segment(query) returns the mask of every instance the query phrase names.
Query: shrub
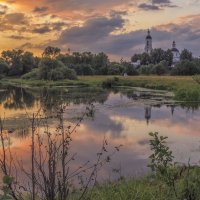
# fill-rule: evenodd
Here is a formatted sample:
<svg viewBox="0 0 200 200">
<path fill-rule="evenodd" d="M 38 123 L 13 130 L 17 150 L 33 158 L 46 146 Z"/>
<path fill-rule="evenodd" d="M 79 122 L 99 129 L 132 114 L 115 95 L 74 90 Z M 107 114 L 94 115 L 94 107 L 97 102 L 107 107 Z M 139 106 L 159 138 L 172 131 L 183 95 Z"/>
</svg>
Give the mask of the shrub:
<svg viewBox="0 0 200 200">
<path fill-rule="evenodd" d="M 140 73 L 146 75 L 150 75 L 151 74 L 151 70 L 153 67 L 153 65 L 145 65 L 141 66 L 141 68 L 139 70 Z"/>
<path fill-rule="evenodd" d="M 78 78 L 77 77 L 75 70 L 71 69 L 67 68 L 69 67 L 65 67 L 60 70 L 63 72 L 65 80 L 66 79 L 74 80 Z"/>
<path fill-rule="evenodd" d="M 158 180 L 162 181 L 169 189 L 169 195 L 168 193 L 169 199 L 174 199 L 169 197 L 171 196 L 175 197 L 175 199 L 194 200 L 200 199 L 199 185 L 200 183 L 200 167 L 198 166 L 190 166 L 190 164 L 188 164 L 188 166 L 178 164 L 173 161 L 174 156 L 173 158 L 172 152 L 167 145 L 167 140 L 166 142 L 167 137 L 159 136 L 159 134 L 157 133 L 149 133 L 152 138 L 150 141 L 151 151 L 152 149 L 153 153 L 149 158 L 150 158 L 150 162 L 149 166 L 155 173 L 155 178 Z"/>
<path fill-rule="evenodd" d="M 135 68 L 131 63 L 125 63 L 125 72 L 130 76 L 138 75 L 139 74 L 137 70 Z"/>
<path fill-rule="evenodd" d="M 171 75 L 192 75 L 199 74 L 200 72 L 200 66 L 199 66 L 193 62 L 192 61 L 184 60 L 183 60 L 174 67 L 171 72 Z"/>
<path fill-rule="evenodd" d="M 0 60 L 0 74 L 7 74 L 9 69 L 9 67 L 7 63 L 1 59 Z"/>
<path fill-rule="evenodd" d="M 54 69 L 50 71 L 52 72 L 48 73 L 48 80 L 52 80 L 55 81 L 64 79 L 63 69 L 61 68 L 57 69 Z"/>
<path fill-rule="evenodd" d="M 70 69 L 64 65 L 61 61 L 55 59 L 49 58 L 43 58 L 40 63 L 39 68 L 40 68 L 39 73 L 40 78 L 47 80 L 52 80 L 57 81 L 55 80 L 70 79 L 77 79 L 75 71 L 72 69 Z"/>
<path fill-rule="evenodd" d="M 38 68 L 33 69 L 31 72 L 30 72 L 23 75 L 22 78 L 23 79 L 33 79 L 31 80 L 35 79 L 39 79 L 39 75 L 40 71 Z"/>
<path fill-rule="evenodd" d="M 165 66 L 161 63 L 159 64 L 158 64 L 152 67 L 154 68 L 151 69 L 151 73 L 154 74 L 158 75 L 162 75 L 167 73 L 167 67 Z"/>
<path fill-rule="evenodd" d="M 115 77 L 114 78 L 105 80 L 104 82 L 103 80 L 102 87 L 105 88 L 113 88 L 111 87 L 116 86 L 119 80 L 119 78 Z"/>
<path fill-rule="evenodd" d="M 122 74 L 122 73 L 124 70 L 124 66 L 120 64 L 116 63 L 112 63 L 108 66 L 108 70 L 107 74 L 110 75 L 118 75 Z"/>
</svg>

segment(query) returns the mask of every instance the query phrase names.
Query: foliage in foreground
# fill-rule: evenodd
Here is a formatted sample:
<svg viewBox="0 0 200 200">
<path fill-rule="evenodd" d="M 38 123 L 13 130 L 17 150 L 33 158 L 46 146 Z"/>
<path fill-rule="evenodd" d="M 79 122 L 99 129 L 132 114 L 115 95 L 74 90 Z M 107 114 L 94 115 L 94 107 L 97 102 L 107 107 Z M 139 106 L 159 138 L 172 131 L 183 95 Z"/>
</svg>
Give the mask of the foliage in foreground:
<svg viewBox="0 0 200 200">
<path fill-rule="evenodd" d="M 166 141 L 167 137 L 159 136 L 159 133 L 150 133 L 151 138 L 150 143 L 151 149 L 153 152 L 150 157 L 150 162 L 149 166 L 153 172 L 149 176 L 142 178 L 127 180 L 123 179 L 117 182 L 111 183 L 106 184 L 97 188 L 93 191 L 91 199 L 95 200 L 104 199 L 108 200 L 111 199 L 120 200 L 124 199 L 147 200 L 200 200 L 200 192 L 199 188 L 200 182 L 200 166 L 190 166 L 190 163 L 188 161 L 188 165 L 178 164 L 173 161 L 173 157 L 172 152 L 167 145 Z"/>
</svg>

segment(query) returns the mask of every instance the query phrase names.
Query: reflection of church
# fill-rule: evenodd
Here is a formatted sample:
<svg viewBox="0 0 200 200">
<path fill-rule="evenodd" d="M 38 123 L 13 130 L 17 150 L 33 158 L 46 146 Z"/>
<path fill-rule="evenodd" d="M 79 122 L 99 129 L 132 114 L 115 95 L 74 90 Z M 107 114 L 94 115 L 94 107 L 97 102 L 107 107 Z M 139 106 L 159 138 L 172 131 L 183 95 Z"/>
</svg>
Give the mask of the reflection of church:
<svg viewBox="0 0 200 200">
<path fill-rule="evenodd" d="M 171 110 L 171 115 L 173 116 L 175 111 L 175 107 L 177 106 L 174 105 L 172 105 L 170 106 Z"/>
<path fill-rule="evenodd" d="M 151 121 L 152 113 L 152 106 L 145 106 L 145 117 L 147 125 L 149 125 L 150 119 Z M 177 106 L 174 105 L 170 105 L 166 107 L 170 107 L 171 112 L 171 116 L 173 116 L 175 111 L 175 107 Z"/>
<path fill-rule="evenodd" d="M 146 106 L 145 109 L 145 118 L 148 125 L 149 123 L 149 122 L 151 118 L 151 111 L 152 107 L 150 106 Z"/>
</svg>

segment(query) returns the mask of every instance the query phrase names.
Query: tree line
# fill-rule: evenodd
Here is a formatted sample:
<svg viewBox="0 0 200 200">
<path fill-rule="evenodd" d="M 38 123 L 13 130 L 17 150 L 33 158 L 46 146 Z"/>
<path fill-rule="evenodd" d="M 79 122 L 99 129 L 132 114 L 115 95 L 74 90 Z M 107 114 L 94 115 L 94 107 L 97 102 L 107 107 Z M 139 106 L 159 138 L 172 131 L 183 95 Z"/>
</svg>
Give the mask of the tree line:
<svg viewBox="0 0 200 200">
<path fill-rule="evenodd" d="M 126 72 L 130 75 L 137 75 L 137 72 L 129 62 L 111 62 L 106 54 L 102 52 L 97 54 L 94 54 L 90 52 L 85 52 L 81 53 L 77 52 L 63 54 L 59 48 L 48 46 L 44 51 L 41 57 L 34 56 L 31 52 L 19 50 L 9 50 L 1 52 L 0 63 L 0 77 L 8 76 L 21 77 L 27 79 L 36 79 L 53 80 L 72 79 L 76 79 L 78 75 L 121 75 Z"/>
<path fill-rule="evenodd" d="M 94 54 L 90 52 L 85 52 L 81 53 L 79 52 L 67 53 L 63 54 L 59 48 L 49 46 L 44 51 L 41 57 L 34 56 L 32 52 L 25 51 L 17 49 L 4 51 L 1 53 L 0 62 L 0 78 L 7 76 L 13 77 L 21 77 L 25 79 L 36 79 L 53 80 L 72 79 L 76 79 L 78 75 L 121 75 L 125 74 L 130 75 L 147 74 L 158 74 L 187 75 L 200 74 L 200 59 L 193 57 L 192 53 L 185 49 L 181 53 L 181 61 L 176 66 L 172 68 L 173 55 L 170 49 L 166 51 L 159 49 L 155 49 L 149 54 L 146 53 L 133 55 L 131 59 L 132 62 L 141 61 L 141 67 L 134 66 L 131 62 L 122 61 L 118 62 L 111 62 L 106 54 L 102 52 L 97 54 Z"/>
</svg>

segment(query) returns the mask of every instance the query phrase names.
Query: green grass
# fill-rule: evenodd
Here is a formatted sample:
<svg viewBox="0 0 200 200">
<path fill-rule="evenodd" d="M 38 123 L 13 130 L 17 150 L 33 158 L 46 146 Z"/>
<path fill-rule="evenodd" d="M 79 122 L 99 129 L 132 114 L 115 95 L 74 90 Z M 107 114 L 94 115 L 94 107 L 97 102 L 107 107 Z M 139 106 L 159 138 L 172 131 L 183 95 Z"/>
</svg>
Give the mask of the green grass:
<svg viewBox="0 0 200 200">
<path fill-rule="evenodd" d="M 181 174 L 179 178 L 175 176 L 175 184 L 174 182 L 175 187 L 176 195 L 173 188 L 171 184 L 168 186 L 164 178 L 158 177 L 152 174 L 146 177 L 135 178 L 129 179 L 123 179 L 123 180 L 105 184 L 96 187 L 91 191 L 89 190 L 88 194 L 89 198 L 87 199 L 96 200 L 154 200 L 195 200 L 200 200 L 200 192 L 199 187 L 200 179 L 199 174 L 200 176 L 200 169 L 198 166 L 190 167 L 190 171 L 187 167 L 182 167 L 178 170 Z M 76 200 L 73 197 L 72 200 Z"/>
<path fill-rule="evenodd" d="M 30 86 L 47 86 L 45 85 L 52 86 L 80 86 L 78 85 L 87 86 L 101 86 L 104 81 L 108 79 L 110 79 L 114 77 L 118 77 L 119 79 L 118 85 L 121 86 L 145 87 L 147 88 L 156 89 L 173 90 L 177 88 L 190 86 L 194 87 L 198 86 L 198 83 L 190 76 L 131 76 L 127 77 L 117 76 L 80 76 L 79 75 L 78 80 L 69 80 L 55 81 L 33 80 L 26 80 L 18 78 L 5 78 L 1 80 L 0 79 L 0 83 L 5 84 L 18 84 Z"/>
<path fill-rule="evenodd" d="M 167 196 L 169 195 L 169 191 L 167 187 L 162 183 L 158 181 L 151 181 L 151 179 L 147 178 L 139 178 L 141 179 L 124 180 L 119 182 L 115 182 L 110 184 L 104 185 L 97 188 L 90 194 L 92 200 L 144 200 L 164 200 L 168 199 L 172 200 L 176 198 L 172 196 L 174 195 Z"/>
<path fill-rule="evenodd" d="M 139 87 L 150 88 L 148 89 L 166 90 L 174 92 L 176 100 L 191 101 L 200 101 L 200 79 L 198 76 L 194 77 L 190 76 L 132 76 L 126 77 L 118 76 L 79 76 L 77 80 L 69 80 L 55 81 L 33 80 L 26 80 L 18 78 L 5 78 L 0 81 L 1 84 L 26 87 L 38 87 L 42 86 L 57 87 L 89 87 L 87 86 L 94 87 L 101 87 L 102 83 L 109 79 L 113 79 L 114 77 L 118 77 L 119 80 L 115 82 L 115 86 Z"/>
<path fill-rule="evenodd" d="M 86 199 L 97 200 L 178 200 L 171 188 L 166 185 L 163 181 L 149 177 L 142 177 L 140 178 L 127 180 L 117 181 L 110 183 L 104 184 L 96 187 L 90 191 L 89 189 Z M 181 191 L 183 188 L 180 182 L 177 186 L 177 191 Z M 69 199 L 71 200 L 77 200 L 77 196 L 75 196 L 79 193 L 75 193 L 75 195 L 74 196 Z"/>
</svg>

